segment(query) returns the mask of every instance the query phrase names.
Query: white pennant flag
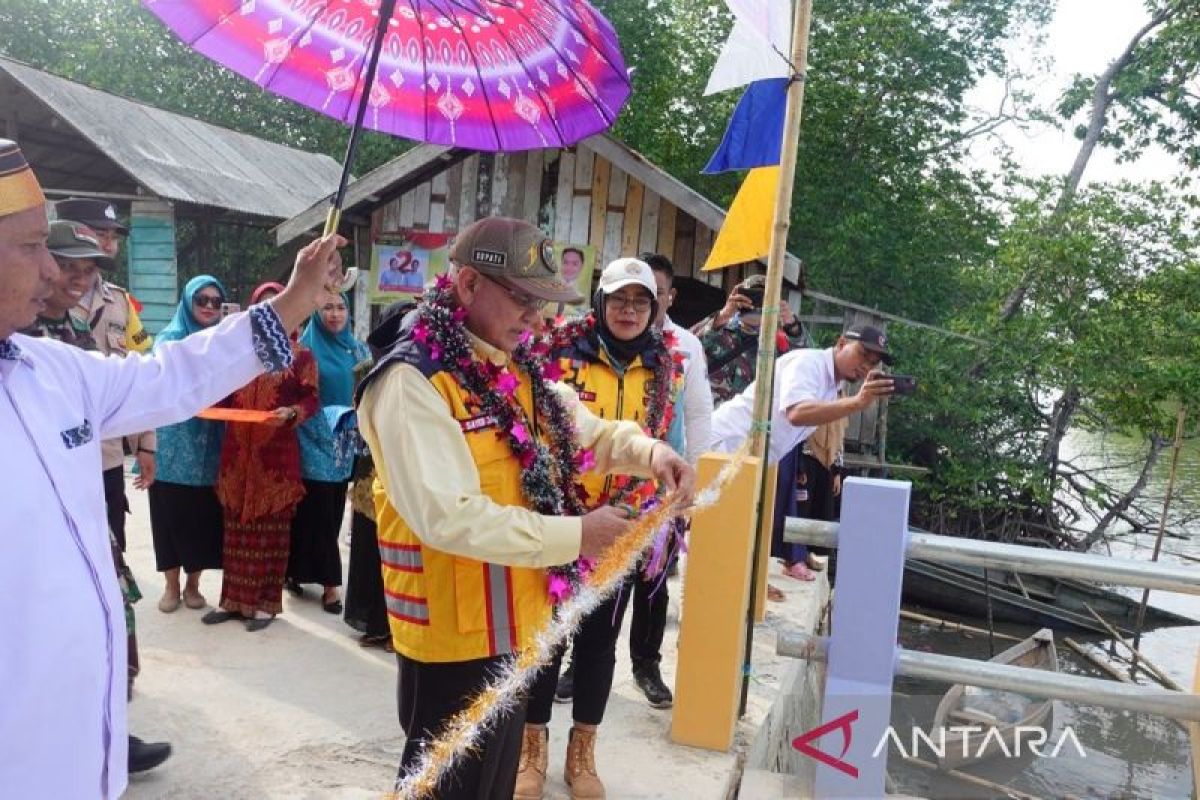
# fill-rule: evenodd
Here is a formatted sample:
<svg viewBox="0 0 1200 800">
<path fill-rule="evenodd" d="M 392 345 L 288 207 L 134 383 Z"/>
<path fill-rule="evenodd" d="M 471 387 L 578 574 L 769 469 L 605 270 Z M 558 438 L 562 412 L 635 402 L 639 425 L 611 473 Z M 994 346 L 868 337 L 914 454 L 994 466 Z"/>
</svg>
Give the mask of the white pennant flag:
<svg viewBox="0 0 1200 800">
<path fill-rule="evenodd" d="M 789 76 L 790 68 L 787 61 L 791 50 L 791 5 L 789 0 L 726 0 L 726 4 L 736 19 L 730 35 L 723 47 L 708 81 L 704 94 L 708 95 L 746 85 L 755 81 Z"/>
</svg>

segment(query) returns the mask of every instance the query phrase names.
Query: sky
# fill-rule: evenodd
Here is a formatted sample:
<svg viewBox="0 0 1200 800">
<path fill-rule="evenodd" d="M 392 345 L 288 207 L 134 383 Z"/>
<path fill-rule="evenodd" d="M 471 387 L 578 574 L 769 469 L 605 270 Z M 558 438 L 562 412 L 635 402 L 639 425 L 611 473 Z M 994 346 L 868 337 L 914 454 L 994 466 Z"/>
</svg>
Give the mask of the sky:
<svg viewBox="0 0 1200 800">
<path fill-rule="evenodd" d="M 1024 86 L 1045 109 L 1051 110 L 1075 73 L 1098 74 L 1121 53 L 1133 34 L 1150 19 L 1141 0 L 1059 0 L 1055 17 L 1048 30 L 1043 53 L 1054 59 L 1047 73 L 1044 68 Z M 1069 171 L 1079 145 L 1073 134 L 1075 124 L 1057 130 L 1047 125 L 1036 125 L 1023 130 L 1009 124 L 999 133 L 1027 175 L 1064 174 Z M 1179 173 L 1181 169 L 1178 160 L 1161 150 L 1150 151 L 1133 164 L 1117 164 L 1112 151 L 1097 147 L 1084 176 L 1084 181 L 1167 179 Z M 1003 95 L 1003 83 L 997 80 L 980 85 L 969 97 L 970 104 L 981 109 L 996 110 Z M 972 148 L 974 164 L 991 168 L 997 163 L 990 146 L 982 143 Z M 1034 60 L 1031 54 L 1021 53 L 1014 57 L 1025 70 L 1034 70 Z M 1073 123 L 1084 119 L 1082 113 Z"/>
</svg>

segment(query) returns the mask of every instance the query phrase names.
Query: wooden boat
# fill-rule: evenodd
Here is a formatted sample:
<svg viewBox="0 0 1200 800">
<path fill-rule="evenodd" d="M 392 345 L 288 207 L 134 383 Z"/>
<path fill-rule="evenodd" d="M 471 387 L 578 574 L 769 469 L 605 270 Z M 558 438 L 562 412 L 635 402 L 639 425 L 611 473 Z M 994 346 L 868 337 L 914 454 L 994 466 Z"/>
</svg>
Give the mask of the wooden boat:
<svg viewBox="0 0 1200 800">
<path fill-rule="evenodd" d="M 954 685 L 941 700 L 935 712 L 931 733 L 931 740 L 945 742 L 938 756 L 939 767 L 944 770 L 959 769 L 1006 753 L 1016 755 L 1027 751 L 1032 729 L 1041 729 L 1048 736 L 1053 725 L 1055 701 L 1048 699 L 1030 699 L 1019 694 Z M 1055 671 L 1059 669 L 1052 630 L 1044 628 L 989 660 L 994 663 Z M 949 730 L 955 727 L 980 727 L 978 731 Z"/>
<path fill-rule="evenodd" d="M 1076 580 L 991 570 L 988 572 L 993 620 L 1000 622 L 1010 622 L 1071 632 L 1083 632 L 1106 636 L 1107 632 L 1087 610 L 1088 605 L 1123 633 L 1132 635 L 1139 601 L 1112 590 Z M 988 601 L 983 568 L 947 565 L 909 559 L 906 563 L 903 588 L 904 601 L 969 617 L 986 618 Z M 1147 606 L 1144 625 L 1145 631 L 1160 627 L 1200 625 L 1200 621 L 1153 606 Z"/>
</svg>

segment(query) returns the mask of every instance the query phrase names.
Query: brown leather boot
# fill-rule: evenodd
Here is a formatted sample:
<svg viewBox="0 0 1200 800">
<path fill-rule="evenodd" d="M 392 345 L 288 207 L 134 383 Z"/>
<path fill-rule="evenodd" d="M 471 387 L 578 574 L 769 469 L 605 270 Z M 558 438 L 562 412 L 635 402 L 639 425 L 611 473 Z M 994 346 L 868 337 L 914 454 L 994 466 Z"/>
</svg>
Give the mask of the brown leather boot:
<svg viewBox="0 0 1200 800">
<path fill-rule="evenodd" d="M 564 779 L 571 791 L 571 800 L 604 800 L 606 793 L 596 771 L 594 750 L 597 731 L 573 727 L 570 731 L 564 771 Z"/>
<path fill-rule="evenodd" d="M 542 726 L 530 726 L 525 726 L 518 771 L 513 796 L 514 800 L 542 800 L 548 766 L 548 730 Z"/>
</svg>

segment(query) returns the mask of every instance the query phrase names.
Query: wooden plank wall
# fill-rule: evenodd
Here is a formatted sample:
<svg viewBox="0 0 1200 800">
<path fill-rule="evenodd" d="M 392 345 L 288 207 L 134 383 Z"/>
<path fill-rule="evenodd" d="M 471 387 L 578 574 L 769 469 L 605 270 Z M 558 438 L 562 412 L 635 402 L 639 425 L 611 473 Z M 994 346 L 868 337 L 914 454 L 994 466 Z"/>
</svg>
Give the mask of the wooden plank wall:
<svg viewBox="0 0 1200 800">
<path fill-rule="evenodd" d="M 712 247 L 715 232 L 650 189 L 645 183 L 581 145 L 570 149 L 504 154 L 475 154 L 446 169 L 373 212 L 372 231 L 376 235 L 407 228 L 435 232 L 453 232 L 482 217 L 494 214 L 519 217 L 539 225 L 558 241 L 591 245 L 596 248 L 598 269 L 615 258 L 652 250 L 672 257 L 678 275 L 692 276 L 716 286 L 732 286 L 743 275 L 739 268 L 703 274 L 700 270 Z"/>
</svg>

